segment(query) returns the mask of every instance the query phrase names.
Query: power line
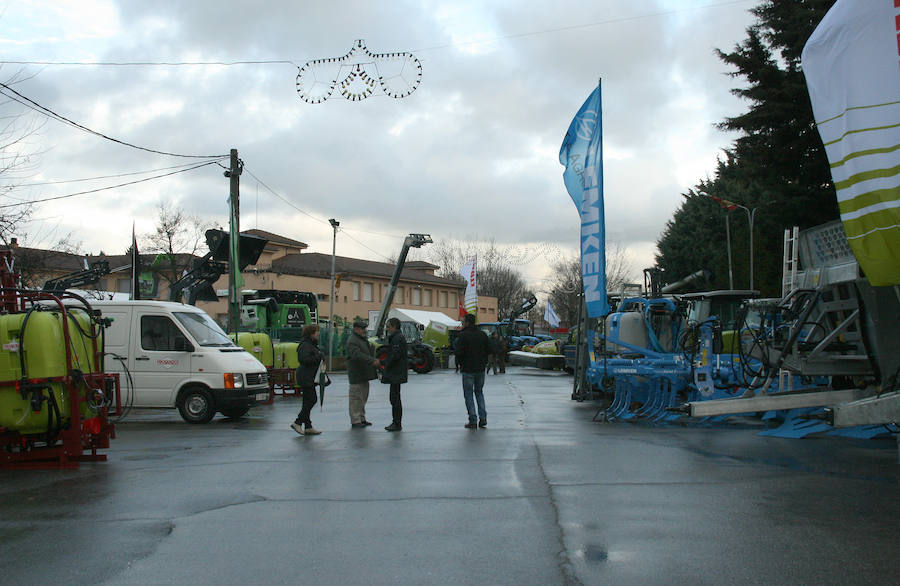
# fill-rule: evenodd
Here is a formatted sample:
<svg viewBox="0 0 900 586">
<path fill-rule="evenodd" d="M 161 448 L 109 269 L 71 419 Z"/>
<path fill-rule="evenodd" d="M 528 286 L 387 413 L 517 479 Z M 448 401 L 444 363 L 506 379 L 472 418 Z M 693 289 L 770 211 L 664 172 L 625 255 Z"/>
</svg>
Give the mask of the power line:
<svg viewBox="0 0 900 586">
<path fill-rule="evenodd" d="M 330 223 L 326 220 L 318 217 L 300 208 L 271 188 L 264 182 L 255 175 L 244 165 L 243 170 L 246 172 L 267 190 L 288 205 L 298 211 L 321 223 L 326 224 Z"/>
<path fill-rule="evenodd" d="M 372 252 L 381 258 L 387 260 L 385 261 L 391 262 L 391 258 L 373 249 L 350 235 L 343 230 L 341 230 L 345 236 L 359 245 L 363 247 Z"/>
<path fill-rule="evenodd" d="M 252 177 L 269 192 L 294 209 L 307 216 L 319 222 L 330 225 L 327 220 L 318 217 L 300 208 L 277 192 L 271 188 L 248 169 L 245 163 L 243 170 Z M 346 237 L 367 249 L 382 258 L 390 260 L 388 257 L 364 244 L 346 232 L 348 229 L 342 226 L 340 231 L 345 233 Z M 369 233 L 396 238 L 403 238 L 394 235 L 371 232 Z M 367 232 L 363 230 L 357 230 L 349 229 L 354 231 Z"/>
<path fill-rule="evenodd" d="M 413 50 L 413 52 L 424 52 L 456 47 L 490 43 L 503 40 L 520 38 L 594 27 L 604 25 L 624 22 L 674 14 L 695 10 L 725 6 L 754 1 L 757 0 L 732 0 L 699 6 L 677 9 L 627 17 L 614 18 L 588 23 L 521 33 L 515 33 L 489 39 L 460 42 Z"/>
<path fill-rule="evenodd" d="M 54 181 L 27 183 L 18 183 L 10 187 L 10 189 L 17 189 L 23 187 L 28 187 L 83 182 L 105 179 L 122 177 L 152 173 L 191 166 L 195 164 L 194 162 L 149 170 L 95 177 Z"/>
<path fill-rule="evenodd" d="M 185 172 L 194 170 L 209 165 L 216 164 L 216 161 L 210 161 L 201 163 L 187 169 L 183 169 L 160 175 L 106 187 L 69 194 L 60 196 L 56 196 L 42 199 L 32 200 L 20 203 L 0 205 L 0 209 L 50 201 L 68 198 L 80 195 L 89 194 L 144 182 Z"/>
<path fill-rule="evenodd" d="M 41 105 L 13 89 L 0 81 L 0 86 L 8 92 L 12 92 L 15 96 L 10 95 L 4 91 L 0 91 L 1 94 L 27 107 L 51 118 L 69 125 L 94 135 L 108 140 L 121 145 L 152 153 L 185 158 L 222 159 L 230 156 L 228 155 L 186 155 L 173 153 L 142 147 L 113 138 L 77 123 Z"/>
<path fill-rule="evenodd" d="M 504 35 L 490 39 L 452 43 L 431 47 L 411 50 L 413 52 L 433 51 L 456 47 L 460 47 L 554 33 L 593 27 L 675 14 L 685 12 L 752 2 L 757 0 L 729 0 L 692 7 L 683 8 L 633 16 L 608 19 L 589 23 Z M 0 64 L 56 66 L 113 66 L 117 67 L 134 66 L 232 66 L 245 65 L 288 64 L 300 68 L 294 61 L 282 59 L 276 60 L 205 61 L 183 62 L 143 61 L 127 62 L 122 61 L 84 62 L 35 61 L 29 60 L 14 61 L 0 60 Z"/>
<path fill-rule="evenodd" d="M 229 62 L 215 61 L 173 62 L 148 61 L 126 62 L 115 62 L 111 61 L 101 62 L 70 62 L 48 61 L 0 61 L 0 64 L 25 65 L 64 66 L 119 66 L 123 67 L 128 66 L 224 66 L 247 65 L 270 64 L 289 64 L 299 68 L 295 62 L 288 60 L 246 60 Z"/>
</svg>

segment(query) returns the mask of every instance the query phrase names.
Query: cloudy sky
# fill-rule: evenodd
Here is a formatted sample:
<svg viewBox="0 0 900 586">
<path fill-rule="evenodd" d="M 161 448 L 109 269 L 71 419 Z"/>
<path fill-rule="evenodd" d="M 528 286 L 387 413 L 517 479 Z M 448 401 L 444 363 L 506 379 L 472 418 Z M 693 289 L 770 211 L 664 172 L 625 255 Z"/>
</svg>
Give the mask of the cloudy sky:
<svg viewBox="0 0 900 586">
<path fill-rule="evenodd" d="M 0 0 L 0 82 L 20 77 L 13 89 L 71 121 L 131 145 L 182 155 L 224 155 L 236 148 L 246 167 L 241 180 L 241 227 L 267 230 L 308 243 L 311 251 L 331 253 L 331 217 L 340 220 L 337 254 L 381 261 L 397 255 L 405 234 L 424 231 L 437 240 L 489 240 L 516 252 L 519 270 L 538 288 L 550 262 L 577 251 L 579 218 L 564 186 L 557 152 L 573 115 L 602 77 L 607 240 L 627 250 L 637 271 L 652 264 L 656 238 L 681 201 L 680 194 L 714 171 L 717 157 L 735 137 L 715 129 L 713 124 L 747 107 L 728 92 L 736 83 L 713 49 L 729 50 L 744 39 L 754 0 L 561 0 L 553 3 L 527 0 L 264 1 Z M 129 244 L 133 222 L 139 235 L 152 232 L 161 201 L 225 227 L 229 182 L 220 166 L 212 165 L 160 179 L 36 204 L 32 221 L 20 229 L 20 243 L 47 247 L 67 235 L 86 252 L 123 253 Z M 173 166 L 205 161 L 160 155 L 118 144 L 67 124 L 33 115 L 42 126 L 27 142 L 35 164 L 27 173 L 0 175 L 0 183 L 19 185 L 0 205 L 63 196 L 171 172 Z M 423 64 L 421 84 L 406 98 L 394 99 L 377 90 L 365 101 L 347 101 L 338 95 L 314 105 L 297 96 L 297 69 L 308 61 L 345 56 L 356 39 L 363 39 L 371 53 L 410 52 Z M 220 63 L 224 65 L 63 65 L 61 63 Z M 27 110 L 4 99 L 3 117 Z M 396 73 L 396 62 L 380 62 L 382 73 Z M 416 80 L 407 70 L 397 83 Z"/>
</svg>

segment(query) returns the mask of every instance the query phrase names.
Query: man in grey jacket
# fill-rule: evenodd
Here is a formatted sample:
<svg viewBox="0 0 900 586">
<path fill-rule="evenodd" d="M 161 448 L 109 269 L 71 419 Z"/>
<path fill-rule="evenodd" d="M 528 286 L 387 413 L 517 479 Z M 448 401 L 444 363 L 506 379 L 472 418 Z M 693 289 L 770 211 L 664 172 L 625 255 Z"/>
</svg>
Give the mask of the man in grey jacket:
<svg viewBox="0 0 900 586">
<path fill-rule="evenodd" d="M 358 320 L 353 323 L 352 334 L 348 337 L 346 345 L 347 369 L 349 383 L 349 411 L 352 428 L 362 428 L 372 424 L 365 419 L 365 407 L 369 393 L 369 381 L 377 378 L 377 368 L 380 362 L 373 357 L 373 349 L 366 336 L 366 323 Z"/>
</svg>

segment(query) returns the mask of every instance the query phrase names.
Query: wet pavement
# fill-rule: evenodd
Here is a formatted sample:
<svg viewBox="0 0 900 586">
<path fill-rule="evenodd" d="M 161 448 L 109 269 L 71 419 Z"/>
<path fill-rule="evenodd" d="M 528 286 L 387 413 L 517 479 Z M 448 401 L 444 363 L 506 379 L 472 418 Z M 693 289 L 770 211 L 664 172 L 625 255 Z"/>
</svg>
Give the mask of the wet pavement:
<svg viewBox="0 0 900 586">
<path fill-rule="evenodd" d="M 823 438 L 792 440 L 757 436 L 760 425 L 747 419 L 729 427 L 710 428 L 591 422 L 597 405 L 570 401 L 571 377 L 524 367 L 511 367 L 505 375 L 487 377 L 488 429 L 467 430 L 459 376 L 445 370 L 415 376 L 403 386 L 404 430 L 396 434 L 383 431 L 390 417 L 386 386 L 373 383 L 367 413 L 374 427 L 349 429 L 346 376 L 338 374 L 326 392 L 325 409 L 314 408 L 313 422 L 324 434 L 302 438 L 288 428 L 300 406 L 298 398 L 279 398 L 236 422 L 218 417 L 208 425 L 185 425 L 175 411 L 134 410 L 120 426 L 105 463 L 85 463 L 75 471 L 0 471 L 0 584 L 188 584 L 829 584 L 896 583 L 900 568 L 900 475 L 896 441 Z"/>
</svg>

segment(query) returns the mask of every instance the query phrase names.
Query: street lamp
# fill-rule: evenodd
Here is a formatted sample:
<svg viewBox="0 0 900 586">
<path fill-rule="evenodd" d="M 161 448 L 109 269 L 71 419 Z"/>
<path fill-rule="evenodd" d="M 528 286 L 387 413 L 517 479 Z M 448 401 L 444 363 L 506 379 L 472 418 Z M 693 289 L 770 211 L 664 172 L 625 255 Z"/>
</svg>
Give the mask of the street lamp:
<svg viewBox="0 0 900 586">
<path fill-rule="evenodd" d="M 748 220 L 749 238 L 749 289 L 754 290 L 754 257 L 753 234 L 753 227 L 757 208 L 750 209 L 742 205 L 736 203 L 701 191 L 698 194 L 714 200 L 722 207 L 726 210 L 726 229 L 729 269 L 729 280 L 730 288 L 733 288 L 730 237 L 730 232 L 728 220 L 728 212 L 732 211 L 739 208 L 745 211 Z"/>
<path fill-rule="evenodd" d="M 335 279 L 335 266 L 336 236 L 337 230 L 340 224 L 336 219 L 329 219 L 329 222 L 333 229 L 333 244 L 331 268 L 330 304 L 329 315 L 329 329 L 328 370 L 332 371 L 333 340 L 334 338 L 334 301 Z"/>
<path fill-rule="evenodd" d="M 753 230 L 755 215 L 758 208 L 754 208 L 751 210 L 744 206 L 737 204 L 735 205 L 744 210 L 747 215 L 749 232 L 749 244 L 750 252 L 749 250 L 750 262 L 750 290 L 754 290 L 754 257 L 753 234 Z"/>
</svg>

